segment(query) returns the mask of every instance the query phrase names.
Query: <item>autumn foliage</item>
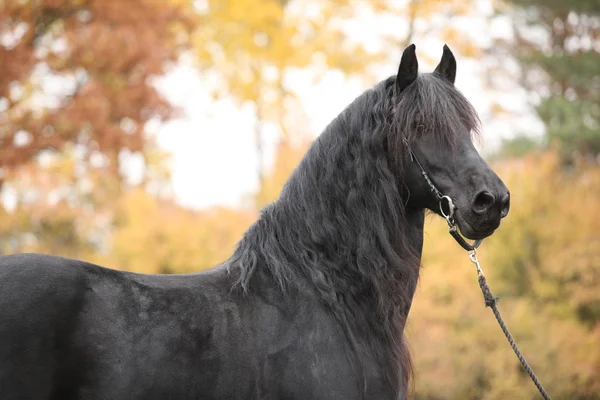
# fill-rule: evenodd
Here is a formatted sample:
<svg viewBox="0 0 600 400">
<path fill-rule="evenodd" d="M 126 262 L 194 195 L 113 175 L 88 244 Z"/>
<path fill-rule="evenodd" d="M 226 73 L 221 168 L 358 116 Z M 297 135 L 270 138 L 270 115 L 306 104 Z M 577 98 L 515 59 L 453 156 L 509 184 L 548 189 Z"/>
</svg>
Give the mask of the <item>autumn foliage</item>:
<svg viewBox="0 0 600 400">
<path fill-rule="evenodd" d="M 98 153 L 107 156 L 113 164 L 117 163 L 117 153 L 122 150 L 141 151 L 144 147 L 144 126 L 152 118 L 166 119 L 172 114 L 171 107 L 152 85 L 151 78 L 164 73 L 167 62 L 175 60 L 192 22 L 190 11 L 184 4 L 171 1 L 137 0 L 124 2 L 120 0 L 5 0 L 0 11 L 0 26 L 5 45 L 0 46 L 0 98 L 5 99 L 0 116 L 0 167 L 14 167 L 27 162 L 44 150 L 62 150 L 67 142 L 85 145 L 87 154 Z"/>
<path fill-rule="evenodd" d="M 442 14 L 468 18 L 474 8 L 472 2 L 451 0 L 402 2 L 325 0 L 321 1 L 253 0 L 194 1 L 178 0 L 6 0 L 0 4 L 0 253 L 41 252 L 83 259 L 119 269 L 144 273 L 186 273 L 208 269 L 228 258 L 244 231 L 255 221 L 261 208 L 276 199 L 285 181 L 308 148 L 302 107 L 289 83 L 289 72 L 310 68 L 318 82 L 321 75 L 331 70 L 370 79 L 371 69 L 416 35 L 439 35 L 465 57 L 479 57 L 484 52 L 448 17 L 445 23 L 420 24 Z M 517 157 L 500 159 L 492 165 L 512 192 L 512 210 L 493 237 L 485 240 L 478 253 L 493 293 L 501 297 L 500 309 L 524 354 L 554 399 L 600 399 L 600 167 L 596 161 L 574 155 L 569 165 L 564 165 L 559 150 L 545 149 Z M 416 373 L 415 399 L 538 399 L 538 394 L 507 343 L 489 309 L 485 309 L 474 267 L 463 250 L 449 237 L 445 224 L 435 216 L 427 219 L 421 278 L 407 327 Z M 260 183 L 247 207 L 194 210 L 180 206 L 169 191 L 169 171 L 166 154 L 157 146 L 148 127 L 171 119 L 176 112 L 155 87 L 154 79 L 166 72 L 182 53 L 191 54 L 197 68 L 217 83 L 206 90 L 253 106 L 256 122 L 255 134 L 258 154 L 265 126 L 275 126 L 279 137 L 273 164 L 260 166 Z M 408 23 L 404 38 L 384 38 L 384 50 L 371 50 L 339 27 L 366 10 L 380 17 L 399 16 Z M 143 176 L 137 183 L 128 182 L 121 164 L 124 155 L 138 155 L 143 161 Z"/>
</svg>

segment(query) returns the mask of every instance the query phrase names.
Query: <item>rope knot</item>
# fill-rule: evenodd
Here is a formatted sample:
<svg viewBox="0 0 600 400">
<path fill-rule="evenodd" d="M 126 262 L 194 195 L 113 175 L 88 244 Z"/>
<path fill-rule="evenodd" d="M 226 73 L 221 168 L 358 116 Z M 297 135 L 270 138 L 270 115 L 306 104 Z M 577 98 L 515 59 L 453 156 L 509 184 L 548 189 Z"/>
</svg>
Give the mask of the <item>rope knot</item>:
<svg viewBox="0 0 600 400">
<path fill-rule="evenodd" d="M 490 307 L 491 308 L 495 307 L 500 298 L 493 295 L 487 283 L 484 275 L 480 274 L 478 279 L 479 283 L 481 289 L 483 294 L 486 307 Z"/>
</svg>

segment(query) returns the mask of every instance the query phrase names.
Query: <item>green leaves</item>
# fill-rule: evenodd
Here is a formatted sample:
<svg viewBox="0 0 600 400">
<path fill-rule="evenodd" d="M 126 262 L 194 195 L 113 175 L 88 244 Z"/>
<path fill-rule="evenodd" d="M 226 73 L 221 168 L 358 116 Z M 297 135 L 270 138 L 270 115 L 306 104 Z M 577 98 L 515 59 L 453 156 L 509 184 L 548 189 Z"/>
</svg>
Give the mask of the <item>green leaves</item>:
<svg viewBox="0 0 600 400">
<path fill-rule="evenodd" d="M 563 158 L 567 161 L 571 160 L 573 151 L 594 157 L 600 153 L 600 53 L 598 49 L 600 37 L 600 25 L 598 21 L 600 14 L 600 3 L 592 0 L 579 0 L 566 2 L 557 0 L 510 0 L 516 7 L 514 20 L 517 36 L 515 54 L 521 62 L 525 77 L 524 83 L 539 99 L 535 106 L 539 116 L 546 126 L 546 138 L 548 143 L 559 147 Z M 541 35 L 531 35 L 534 29 Z M 533 40 L 537 36 L 541 40 Z"/>
</svg>

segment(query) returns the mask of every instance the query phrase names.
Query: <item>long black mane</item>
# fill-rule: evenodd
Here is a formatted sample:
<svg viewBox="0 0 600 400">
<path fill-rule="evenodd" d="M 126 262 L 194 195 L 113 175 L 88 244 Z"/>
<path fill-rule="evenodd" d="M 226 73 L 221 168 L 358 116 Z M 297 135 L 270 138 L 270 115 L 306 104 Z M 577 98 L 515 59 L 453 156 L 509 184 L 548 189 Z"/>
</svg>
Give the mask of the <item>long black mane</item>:
<svg viewBox="0 0 600 400">
<path fill-rule="evenodd" d="M 402 334 L 419 275 L 422 233 L 409 224 L 410 212 L 406 207 L 408 193 L 403 189 L 403 171 L 407 153 L 402 138 L 412 141 L 418 139 L 417 135 L 430 135 L 451 145 L 455 142 L 457 132 L 478 131 L 479 120 L 472 106 L 453 86 L 433 74 L 423 74 L 400 94 L 395 93 L 395 77 L 387 79 L 361 95 L 336 118 L 315 141 L 284 187 L 278 199 L 263 210 L 261 216 L 245 235 L 227 264 L 231 274 L 235 274 L 237 288 L 244 292 L 253 291 L 253 277 L 258 273 L 271 277 L 284 292 L 301 284 L 314 291 L 342 326 L 356 351 L 354 362 L 360 366 L 361 345 L 369 344 L 368 351 L 377 355 L 387 367 L 389 382 L 401 392 L 407 391 L 412 369 L 409 355 Z M 423 219 L 423 212 L 411 213 Z"/>
</svg>

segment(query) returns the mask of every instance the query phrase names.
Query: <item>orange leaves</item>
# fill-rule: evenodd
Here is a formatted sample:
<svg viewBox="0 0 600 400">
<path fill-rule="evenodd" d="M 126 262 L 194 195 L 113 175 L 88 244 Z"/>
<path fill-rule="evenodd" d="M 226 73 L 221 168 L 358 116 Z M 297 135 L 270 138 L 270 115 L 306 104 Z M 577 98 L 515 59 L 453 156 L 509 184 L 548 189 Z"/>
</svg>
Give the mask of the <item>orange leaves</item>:
<svg viewBox="0 0 600 400">
<path fill-rule="evenodd" d="M 50 110 L 35 108 L 35 115 L 26 109 L 34 107 L 25 99 L 18 104 L 10 103 L 6 119 L 0 121 L 0 129 L 6 132 L 2 136 L 9 139 L 16 131 L 25 130 L 35 139 L 27 148 L 14 151 L 12 141 L 0 139 L 0 153 L 12 155 L 0 159 L 0 166 L 15 166 L 27 162 L 39 152 L 51 146 L 59 150 L 67 143 L 75 141 L 107 154 L 115 154 L 124 149 L 138 151 L 144 149 L 143 126 L 150 117 L 169 118 L 171 114 L 170 106 L 149 82 L 151 77 L 164 71 L 165 64 L 177 57 L 183 34 L 192 28 L 193 13 L 190 4 L 179 1 L 134 0 L 125 2 L 118 0 L 47 0 L 27 2 L 12 2 L 6 11 L 14 23 L 7 28 L 15 31 L 18 26 L 26 26 L 26 33 L 10 47 L 0 46 L 0 96 L 6 96 L 9 87 L 16 79 L 22 86 L 30 83 L 30 72 L 36 62 L 45 63 L 51 68 L 48 72 L 73 83 L 74 91 L 58 99 L 58 107 Z M 134 122 L 138 129 L 126 132 L 122 128 L 122 121 L 126 118 Z M 36 86 L 28 96 L 44 96 L 43 87 Z M 79 139 L 82 135 L 90 138 L 85 143 Z M 33 31 L 38 37 L 33 41 Z M 179 27 L 175 32 L 174 25 Z"/>
<path fill-rule="evenodd" d="M 194 16 L 191 2 L 179 0 L 43 0 L 15 1 L 2 8 L 3 36 L 7 31 L 13 42 L 0 44 L 0 97 L 7 97 L 11 88 L 22 88 L 20 98 L 8 98 L 6 110 L 0 110 L 0 167 L 3 173 L 0 183 L 15 203 L 14 210 L 7 214 L 1 235 L 10 252 L 31 250 L 98 260 L 114 227 L 115 204 L 123 190 L 118 156 L 123 150 L 146 153 L 143 183 L 164 185 L 165 173 L 157 154 L 152 152 L 152 141 L 143 130 L 148 120 L 170 118 L 173 110 L 152 84 L 151 78 L 164 72 L 165 65 L 177 57 L 193 24 Z M 47 108 L 46 82 L 61 79 L 65 90 L 52 95 L 52 107 Z M 38 157 L 49 149 L 54 150 L 50 164 L 38 162 Z M 36 64 L 44 66 L 41 74 L 30 75 Z M 19 144 L 17 137 L 27 137 L 27 142 Z"/>
</svg>

